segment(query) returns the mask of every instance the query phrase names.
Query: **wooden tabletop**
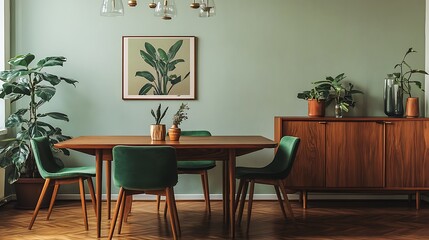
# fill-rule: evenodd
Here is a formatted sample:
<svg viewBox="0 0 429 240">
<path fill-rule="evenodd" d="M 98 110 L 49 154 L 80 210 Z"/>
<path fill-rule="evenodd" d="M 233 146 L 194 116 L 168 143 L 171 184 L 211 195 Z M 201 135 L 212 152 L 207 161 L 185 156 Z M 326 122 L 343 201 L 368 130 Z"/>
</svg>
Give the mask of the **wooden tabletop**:
<svg viewBox="0 0 429 240">
<path fill-rule="evenodd" d="M 277 146 L 277 143 L 271 140 L 261 136 L 209 136 L 205 137 L 187 136 L 181 136 L 179 141 L 170 141 L 167 136 L 166 141 L 152 141 L 150 136 L 81 136 L 55 144 L 55 147 L 60 148 L 83 149 L 110 149 L 117 145 L 142 146 L 172 146 L 176 148 L 226 148 L 224 149 L 233 148 L 238 148 L 242 149 L 249 148 L 273 148 Z"/>
</svg>

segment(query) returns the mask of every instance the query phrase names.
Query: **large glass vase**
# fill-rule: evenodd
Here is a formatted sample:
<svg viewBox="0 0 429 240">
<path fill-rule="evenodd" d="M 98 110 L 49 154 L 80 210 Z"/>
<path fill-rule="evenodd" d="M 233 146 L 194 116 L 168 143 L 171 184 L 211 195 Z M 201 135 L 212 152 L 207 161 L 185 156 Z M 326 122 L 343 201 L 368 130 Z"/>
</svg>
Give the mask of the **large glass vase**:
<svg viewBox="0 0 429 240">
<path fill-rule="evenodd" d="M 393 74 L 388 74 L 388 76 L 385 80 L 384 87 L 384 112 L 387 116 L 392 117 L 403 117 L 404 113 L 404 108 L 403 93 L 400 88 L 400 86 Z"/>
</svg>

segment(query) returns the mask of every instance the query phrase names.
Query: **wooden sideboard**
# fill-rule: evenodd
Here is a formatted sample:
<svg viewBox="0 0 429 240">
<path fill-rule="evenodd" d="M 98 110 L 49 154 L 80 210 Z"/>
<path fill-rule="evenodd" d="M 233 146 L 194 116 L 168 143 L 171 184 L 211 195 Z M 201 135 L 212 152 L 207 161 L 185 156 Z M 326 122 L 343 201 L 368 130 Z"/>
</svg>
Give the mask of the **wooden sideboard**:
<svg viewBox="0 0 429 240">
<path fill-rule="evenodd" d="M 303 207 L 307 208 L 307 192 L 342 191 L 353 192 L 394 192 L 415 193 L 416 199 L 416 209 L 420 208 L 420 191 L 429 191 L 429 118 L 393 118 L 373 117 L 351 118 L 332 118 L 326 117 L 320 118 L 298 117 L 275 117 L 274 124 L 274 133 L 275 141 L 279 141 L 281 137 L 287 135 L 296 136 L 301 138 L 300 146 L 291 173 L 285 182 L 287 187 L 292 190 L 300 191 Z"/>
</svg>

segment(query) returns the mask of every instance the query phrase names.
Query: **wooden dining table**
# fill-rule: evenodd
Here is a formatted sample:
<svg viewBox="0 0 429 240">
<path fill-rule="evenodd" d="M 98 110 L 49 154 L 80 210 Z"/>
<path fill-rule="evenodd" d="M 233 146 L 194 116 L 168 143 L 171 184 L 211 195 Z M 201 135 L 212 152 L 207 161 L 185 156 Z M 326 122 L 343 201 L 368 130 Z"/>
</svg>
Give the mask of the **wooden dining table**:
<svg viewBox="0 0 429 240">
<path fill-rule="evenodd" d="M 106 163 L 106 189 L 107 215 L 110 219 L 111 193 L 111 174 L 112 150 L 116 145 L 139 146 L 171 146 L 175 148 L 178 160 L 192 160 L 211 159 L 223 162 L 223 209 L 225 224 L 228 224 L 230 236 L 235 238 L 235 208 L 234 203 L 236 187 L 235 173 L 236 161 L 236 157 L 266 148 L 275 148 L 278 144 L 271 140 L 261 136 L 222 136 L 190 137 L 182 136 L 179 141 L 170 141 L 168 138 L 164 141 L 152 141 L 149 136 L 81 136 L 55 144 L 55 148 L 65 148 L 88 154 L 95 156 L 96 176 L 96 203 L 97 225 L 97 237 L 101 238 L 102 200 L 102 183 L 103 161 Z"/>
</svg>

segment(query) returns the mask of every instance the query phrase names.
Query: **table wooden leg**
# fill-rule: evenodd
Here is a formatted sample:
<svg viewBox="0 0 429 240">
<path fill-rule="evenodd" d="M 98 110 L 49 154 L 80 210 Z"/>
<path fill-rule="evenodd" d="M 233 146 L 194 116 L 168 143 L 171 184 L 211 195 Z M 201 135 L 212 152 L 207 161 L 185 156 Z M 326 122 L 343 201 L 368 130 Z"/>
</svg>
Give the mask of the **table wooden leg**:
<svg viewBox="0 0 429 240">
<path fill-rule="evenodd" d="M 105 161 L 106 163 L 106 193 L 107 211 L 107 219 L 111 219 L 111 167 L 112 161 Z"/>
<path fill-rule="evenodd" d="M 102 193 L 102 179 L 103 165 L 103 161 L 102 150 L 97 150 L 96 153 L 96 195 L 97 215 L 97 238 L 101 237 L 101 215 Z"/>
<path fill-rule="evenodd" d="M 222 185 L 223 195 L 222 193 L 223 199 L 223 209 L 224 219 L 224 223 L 228 223 L 228 218 L 229 214 L 228 209 L 228 186 L 229 186 L 228 181 L 228 161 L 223 161 L 222 164 Z"/>
<path fill-rule="evenodd" d="M 235 199 L 236 183 L 235 178 L 236 158 L 236 154 L 235 149 L 230 149 L 229 152 L 228 168 L 229 184 L 229 207 L 230 215 L 229 213 L 230 229 L 230 234 L 231 238 L 235 238 Z"/>
</svg>

